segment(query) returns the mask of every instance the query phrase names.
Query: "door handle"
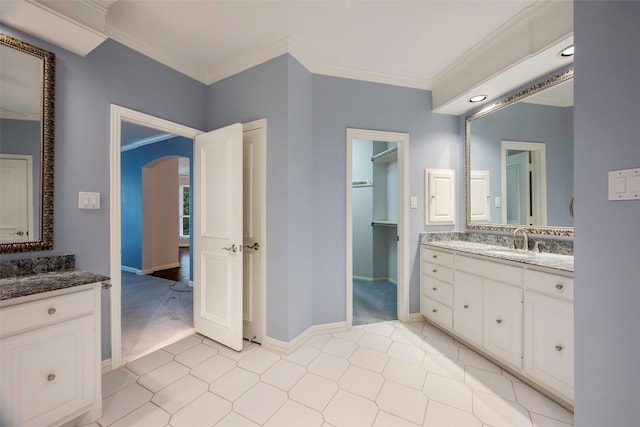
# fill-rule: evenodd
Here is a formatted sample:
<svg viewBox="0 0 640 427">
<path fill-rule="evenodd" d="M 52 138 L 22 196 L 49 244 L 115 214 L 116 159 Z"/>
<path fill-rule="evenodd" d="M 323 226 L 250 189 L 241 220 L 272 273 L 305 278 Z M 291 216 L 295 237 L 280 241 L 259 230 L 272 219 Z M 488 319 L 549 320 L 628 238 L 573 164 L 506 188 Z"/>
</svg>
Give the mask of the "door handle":
<svg viewBox="0 0 640 427">
<path fill-rule="evenodd" d="M 16 235 L 21 236 L 25 235 L 25 232 L 21 231 L 19 231 L 15 233 L 10 234 L 12 235 Z"/>
<path fill-rule="evenodd" d="M 260 246 L 258 242 L 256 242 L 250 245 L 244 245 L 245 248 L 251 249 L 257 251 L 259 250 Z"/>
<path fill-rule="evenodd" d="M 237 247 L 235 244 L 233 244 L 229 247 L 224 247 L 221 249 L 228 251 L 235 253 L 236 253 L 238 248 Z"/>
</svg>

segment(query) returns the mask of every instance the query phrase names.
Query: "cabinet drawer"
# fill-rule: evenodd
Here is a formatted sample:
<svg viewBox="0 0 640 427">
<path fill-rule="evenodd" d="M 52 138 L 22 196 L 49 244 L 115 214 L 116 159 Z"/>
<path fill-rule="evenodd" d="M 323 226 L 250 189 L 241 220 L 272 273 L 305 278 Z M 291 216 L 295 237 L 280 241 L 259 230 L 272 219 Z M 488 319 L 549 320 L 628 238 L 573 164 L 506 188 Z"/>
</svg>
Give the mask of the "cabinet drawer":
<svg viewBox="0 0 640 427">
<path fill-rule="evenodd" d="M 84 291 L 73 293 L 3 308 L 0 312 L 0 337 L 4 337 L 12 334 L 87 314 L 93 313 L 96 310 L 95 291 L 91 290 Z"/>
<path fill-rule="evenodd" d="M 446 306 L 445 305 L 430 298 L 423 296 L 422 299 L 422 309 L 423 315 L 432 320 L 433 320 L 449 329 L 452 329 L 453 323 L 453 313 L 451 308 Z"/>
<path fill-rule="evenodd" d="M 444 282 L 451 283 L 453 282 L 453 269 L 445 267 L 429 262 L 423 262 L 421 266 L 424 274 Z"/>
<path fill-rule="evenodd" d="M 507 265 L 492 261 L 487 261 L 475 258 L 463 256 L 456 256 L 456 261 L 455 266 L 456 270 L 464 271 L 487 278 L 518 286 L 522 286 L 522 274 L 523 268 L 511 265 Z"/>
<path fill-rule="evenodd" d="M 423 286 L 423 290 L 422 294 L 428 297 L 448 306 L 452 306 L 453 300 L 453 287 L 449 284 L 430 277 L 424 281 Z"/>
<path fill-rule="evenodd" d="M 422 252 L 422 260 L 426 262 L 430 262 L 436 264 L 448 267 L 453 267 L 453 254 L 440 251 L 423 247 Z"/>
<path fill-rule="evenodd" d="M 533 290 L 552 296 L 573 299 L 574 282 L 573 278 L 532 270 L 526 270 L 524 274 L 524 283 L 526 288 Z"/>
</svg>

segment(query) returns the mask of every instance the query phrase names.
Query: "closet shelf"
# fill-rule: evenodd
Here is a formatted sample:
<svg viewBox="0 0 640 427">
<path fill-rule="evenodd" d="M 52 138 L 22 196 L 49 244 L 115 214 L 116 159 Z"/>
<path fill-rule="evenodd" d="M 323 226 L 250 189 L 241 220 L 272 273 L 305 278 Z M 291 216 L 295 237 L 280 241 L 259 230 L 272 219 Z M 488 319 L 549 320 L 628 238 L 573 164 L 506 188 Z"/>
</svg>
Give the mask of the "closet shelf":
<svg viewBox="0 0 640 427">
<path fill-rule="evenodd" d="M 397 160 L 397 156 L 398 146 L 391 148 L 377 154 L 371 157 L 371 161 L 377 163 L 388 163 Z"/>
<path fill-rule="evenodd" d="M 374 226 L 385 227 L 389 227 L 393 228 L 397 227 L 397 222 L 393 221 L 372 221 L 371 224 L 372 228 Z"/>
</svg>

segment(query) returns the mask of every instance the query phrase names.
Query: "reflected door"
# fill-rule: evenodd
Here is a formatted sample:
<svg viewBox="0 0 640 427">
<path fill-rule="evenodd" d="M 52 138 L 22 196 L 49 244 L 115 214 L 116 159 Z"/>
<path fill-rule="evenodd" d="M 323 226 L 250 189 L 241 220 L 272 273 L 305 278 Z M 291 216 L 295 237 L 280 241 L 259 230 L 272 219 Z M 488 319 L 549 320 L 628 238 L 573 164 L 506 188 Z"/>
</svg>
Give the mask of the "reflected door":
<svg viewBox="0 0 640 427">
<path fill-rule="evenodd" d="M 32 234 L 31 195 L 31 156 L 1 155 L 0 161 L 0 243 L 19 242 L 27 242 Z"/>
</svg>

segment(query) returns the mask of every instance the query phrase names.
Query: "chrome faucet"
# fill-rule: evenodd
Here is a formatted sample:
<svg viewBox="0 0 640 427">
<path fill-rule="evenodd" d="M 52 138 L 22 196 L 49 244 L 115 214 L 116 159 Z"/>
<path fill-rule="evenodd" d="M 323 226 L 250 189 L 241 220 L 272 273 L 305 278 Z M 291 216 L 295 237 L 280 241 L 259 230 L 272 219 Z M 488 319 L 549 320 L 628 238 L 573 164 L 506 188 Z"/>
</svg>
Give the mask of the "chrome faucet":
<svg viewBox="0 0 640 427">
<path fill-rule="evenodd" d="M 516 228 L 513 232 L 513 248 L 516 249 L 516 245 L 515 240 L 518 233 L 520 231 L 523 235 L 523 239 L 524 237 L 523 243 L 522 250 L 527 251 L 528 251 L 528 234 L 526 230 L 522 228 Z"/>
</svg>

